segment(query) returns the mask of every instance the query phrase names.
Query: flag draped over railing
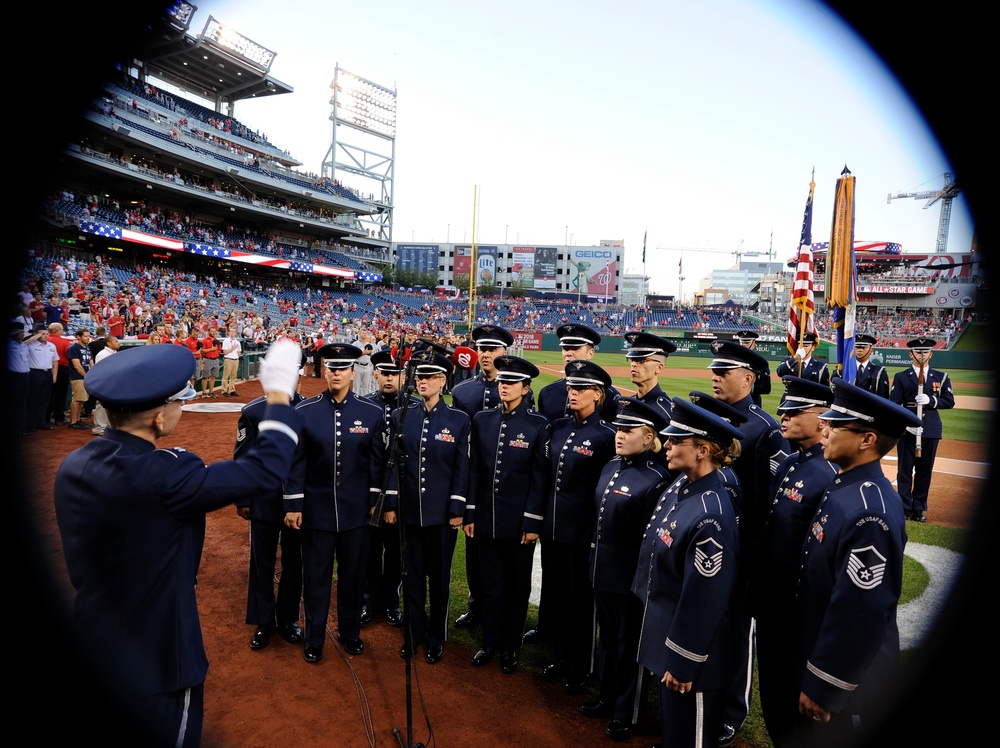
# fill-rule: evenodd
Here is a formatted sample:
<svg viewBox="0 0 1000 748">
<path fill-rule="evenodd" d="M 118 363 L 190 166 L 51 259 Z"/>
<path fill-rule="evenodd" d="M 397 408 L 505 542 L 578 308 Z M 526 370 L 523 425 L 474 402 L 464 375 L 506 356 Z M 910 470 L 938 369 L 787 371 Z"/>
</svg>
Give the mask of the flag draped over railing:
<svg viewBox="0 0 1000 748">
<path fill-rule="evenodd" d="M 802 339 L 805 333 L 815 332 L 814 316 L 815 306 L 813 284 L 814 270 L 811 246 L 812 222 L 812 211 L 815 183 L 814 178 L 810 183 L 810 189 L 806 204 L 797 255 L 796 267 L 791 296 L 787 329 L 787 347 L 792 356 L 802 345 Z"/>
<path fill-rule="evenodd" d="M 857 276 L 854 248 L 855 196 L 855 178 L 845 165 L 836 186 L 830 247 L 827 255 L 826 278 L 826 303 L 832 314 L 837 343 L 838 374 L 845 380 L 853 383 L 857 369 L 856 354 L 854 344 Z"/>
</svg>

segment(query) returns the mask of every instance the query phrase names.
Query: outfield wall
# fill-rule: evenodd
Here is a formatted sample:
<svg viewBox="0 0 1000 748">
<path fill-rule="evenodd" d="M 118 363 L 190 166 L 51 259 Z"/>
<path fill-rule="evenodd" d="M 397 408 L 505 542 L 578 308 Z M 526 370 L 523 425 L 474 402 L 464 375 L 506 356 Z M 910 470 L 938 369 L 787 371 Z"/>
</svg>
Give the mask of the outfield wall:
<svg viewBox="0 0 1000 748">
<path fill-rule="evenodd" d="M 933 359 L 934 368 L 944 370 L 955 369 L 988 370 L 993 369 L 992 354 L 987 352 L 949 351 L 943 350 L 934 350 Z M 666 330 L 653 333 L 672 341 L 677 347 L 677 354 L 709 358 L 713 356 L 710 346 L 715 337 L 700 333 Z M 552 333 L 514 332 L 516 344 L 524 350 L 559 351 L 559 337 Z M 905 348 L 895 348 L 875 347 L 871 360 L 887 367 L 904 367 L 910 365 L 909 350 Z M 787 347 L 781 342 L 758 341 L 756 351 L 772 362 L 779 362 L 788 356 Z M 624 337 L 604 336 L 597 350 L 602 353 L 623 353 L 630 347 Z M 822 339 L 815 358 L 836 365 L 836 347 Z M 725 334 L 721 334 L 718 339 L 732 339 Z"/>
</svg>

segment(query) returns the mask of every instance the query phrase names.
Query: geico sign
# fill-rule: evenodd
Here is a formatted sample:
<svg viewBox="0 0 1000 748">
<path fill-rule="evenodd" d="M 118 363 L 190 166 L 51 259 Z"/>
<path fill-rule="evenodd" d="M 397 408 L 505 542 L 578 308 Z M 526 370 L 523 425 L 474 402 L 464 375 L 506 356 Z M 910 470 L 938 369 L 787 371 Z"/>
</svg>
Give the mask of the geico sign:
<svg viewBox="0 0 1000 748">
<path fill-rule="evenodd" d="M 598 258 L 605 259 L 614 257 L 614 253 L 607 250 L 580 250 L 574 253 L 575 257 L 580 258 Z"/>
</svg>

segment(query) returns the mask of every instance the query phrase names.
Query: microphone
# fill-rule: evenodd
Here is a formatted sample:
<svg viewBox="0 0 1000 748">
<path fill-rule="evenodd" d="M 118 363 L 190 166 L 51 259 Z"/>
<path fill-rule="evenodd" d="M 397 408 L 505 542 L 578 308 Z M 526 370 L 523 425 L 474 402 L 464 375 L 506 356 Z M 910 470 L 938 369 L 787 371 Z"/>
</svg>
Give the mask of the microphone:
<svg viewBox="0 0 1000 748">
<path fill-rule="evenodd" d="M 478 354 L 474 349 L 464 346 L 457 346 L 452 356 L 452 361 L 455 365 L 457 369 L 468 371 L 474 371 L 478 362 Z"/>
<path fill-rule="evenodd" d="M 478 354 L 474 349 L 464 346 L 459 346 L 453 349 L 431 340 L 425 339 L 420 339 L 420 342 L 430 349 L 445 356 L 449 357 L 457 369 L 469 371 L 475 370 L 478 360 Z"/>
</svg>

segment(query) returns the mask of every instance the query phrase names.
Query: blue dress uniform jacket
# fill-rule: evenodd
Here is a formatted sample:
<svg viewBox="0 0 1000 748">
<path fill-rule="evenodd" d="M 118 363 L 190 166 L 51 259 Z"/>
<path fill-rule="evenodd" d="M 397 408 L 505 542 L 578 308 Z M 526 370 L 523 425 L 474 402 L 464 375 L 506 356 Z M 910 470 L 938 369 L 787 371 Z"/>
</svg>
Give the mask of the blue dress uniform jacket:
<svg viewBox="0 0 1000 748">
<path fill-rule="evenodd" d="M 635 573 L 643 533 L 656 501 L 671 483 L 666 469 L 654 461 L 651 453 L 645 452 L 628 458 L 614 457 L 604 468 L 596 486 L 597 526 L 590 552 L 590 579 L 594 588 L 600 634 L 599 645 L 600 700 L 613 706 L 612 717 L 628 724 L 637 723 L 643 707 L 645 689 L 639 687 L 641 672 L 637 657 L 643 605 L 631 591 L 631 583 Z"/>
<path fill-rule="evenodd" d="M 74 623 L 87 649 L 96 654 L 130 698 L 179 691 L 204 684 L 208 665 L 199 622 L 195 586 L 204 541 L 206 513 L 230 504 L 253 491 L 277 493 L 292 460 L 298 418 L 291 407 L 273 405 L 267 408 L 256 447 L 240 460 L 217 462 L 208 466 L 195 454 L 179 449 L 157 448 L 146 440 L 112 428 L 69 455 L 62 462 L 55 479 L 55 508 L 70 580 L 75 588 Z"/>
<path fill-rule="evenodd" d="M 771 487 L 771 502 L 763 525 L 763 563 L 761 583 L 756 588 L 756 612 L 764 616 L 773 604 L 782 603 L 786 605 L 794 599 L 801 549 L 809 526 L 824 492 L 837 475 L 838 467 L 825 460 L 822 443 L 818 443 L 804 451 L 797 451 L 785 459 L 774 478 Z"/>
<path fill-rule="evenodd" d="M 479 412 L 497 407 L 501 404 L 498 392 L 498 382 L 495 378 L 489 381 L 480 373 L 473 378 L 464 381 L 454 387 L 452 391 L 452 405 L 464 411 L 472 418 Z M 524 399 L 530 404 L 534 404 L 534 394 L 530 389 Z"/>
<path fill-rule="evenodd" d="M 573 416 L 558 419 L 552 424 L 551 471 L 541 543 L 542 588 L 546 601 L 545 625 L 555 632 L 554 643 L 555 662 L 564 662 L 568 681 L 578 682 L 593 672 L 596 635 L 594 592 L 589 577 L 589 555 L 596 525 L 593 491 L 604 466 L 614 455 L 615 430 L 595 413 L 579 421 Z"/>
<path fill-rule="evenodd" d="M 734 658 L 734 620 L 732 606 L 739 566 L 739 538 L 735 513 L 720 472 L 713 472 L 691 483 L 683 475 L 673 483 L 661 498 L 642 539 L 634 589 L 645 603 L 639 650 L 639 662 L 660 678 L 668 670 L 680 681 L 693 681 L 695 691 L 719 689 L 731 683 Z"/>
<path fill-rule="evenodd" d="M 789 653 L 790 642 L 795 641 L 794 606 L 802 546 L 817 507 L 828 486 L 836 477 L 838 468 L 824 459 L 822 443 L 789 456 L 779 468 L 771 487 L 772 501 L 765 524 L 763 557 L 750 608 L 757 621 L 756 635 L 760 701 L 768 732 L 776 745 L 786 745 L 795 729 L 799 691 L 799 671 Z"/>
<path fill-rule="evenodd" d="M 568 391 L 565 378 L 561 378 L 543 387 L 539 392 L 537 410 L 544 415 L 551 421 L 572 415 L 569 405 Z M 600 417 L 610 423 L 617 416 L 618 404 L 621 395 L 613 386 L 604 389 L 605 395 L 604 403 L 599 412 Z"/>
<path fill-rule="evenodd" d="M 578 423 L 574 416 L 556 419 L 551 428 L 551 481 L 545 504 L 543 538 L 563 543 L 591 543 L 596 523 L 593 491 L 604 467 L 615 454 L 614 442 L 616 430 L 595 413 Z"/>
<path fill-rule="evenodd" d="M 890 394 L 890 388 L 888 374 L 885 367 L 870 362 L 863 367 L 859 363 L 858 370 L 854 384 L 878 395 L 885 398 L 889 398 Z"/>
<path fill-rule="evenodd" d="M 440 401 L 428 411 L 422 400 L 409 403 L 405 412 L 397 411 L 392 415 L 392 444 L 399 444 L 406 454 L 402 487 L 398 485 L 398 472 L 390 477 L 390 489 L 386 498 L 386 508 L 396 510 L 400 501 L 406 536 L 406 613 L 409 630 L 404 633 L 407 644 L 426 642 L 428 649 L 443 645 L 447 637 L 452 562 L 459 530 L 450 526 L 450 518 L 464 515 L 468 491 L 471 420 L 467 414 Z M 395 437 L 402 415 L 402 440 Z M 396 526 L 386 526 L 392 532 Z M 428 592 L 430 605 L 427 611 Z"/>
<path fill-rule="evenodd" d="M 744 543 L 743 553 L 757 553 L 761 547 L 764 522 L 768 509 L 771 483 L 778 466 L 788 457 L 791 449 L 774 417 L 753 403 L 750 395 L 731 405 L 747 417 L 747 422 L 738 426 L 742 435 L 740 456 L 733 462 L 732 468 L 738 478 L 742 493 L 742 504 L 739 508 L 740 524 L 740 533 Z"/>
<path fill-rule="evenodd" d="M 428 412 L 421 401 L 410 401 L 403 422 L 403 446 L 406 453 L 402 504 L 404 521 L 409 525 L 427 526 L 448 524 L 452 516 L 464 516 L 468 493 L 471 420 L 466 413 L 441 400 Z M 394 475 L 389 478 L 390 490 L 387 494 L 385 506 L 386 510 L 396 511 L 399 505 L 398 477 Z M 392 417 L 390 442 L 395 444 L 399 415 L 397 410 Z"/>
<path fill-rule="evenodd" d="M 922 407 L 923 439 L 940 439 L 944 435 L 939 410 L 954 408 L 955 402 L 951 381 L 947 373 L 927 367 L 925 372 L 923 392 L 930 397 L 930 402 Z M 920 392 L 918 374 L 911 365 L 905 370 L 895 373 L 889 399 L 916 414 L 915 396 Z M 908 436 L 912 438 L 913 434 L 905 434 L 904 439 Z"/>
<path fill-rule="evenodd" d="M 652 453 L 645 452 L 632 458 L 615 457 L 605 465 L 596 487 L 597 525 L 591 553 L 591 580 L 596 590 L 620 593 L 630 592 L 638 561 L 640 543 L 654 506 L 671 481 L 666 470 L 652 459 Z"/>
<path fill-rule="evenodd" d="M 473 418 L 469 498 L 463 524 L 475 523 L 475 537 L 519 541 L 523 532 L 541 534 L 543 529 L 545 498 L 548 490 L 550 435 L 550 426 L 546 418 L 533 409 L 528 401 L 524 400 L 508 414 L 501 407 L 478 413 Z"/>
<path fill-rule="evenodd" d="M 825 492 L 808 531 L 801 555 L 801 570 L 797 600 L 800 653 L 801 690 L 826 709 L 845 716 L 865 714 L 882 695 L 892 692 L 892 683 L 898 663 L 899 645 L 896 613 L 903 577 L 903 551 L 907 539 L 902 504 L 878 461 L 839 474 Z"/>
<path fill-rule="evenodd" d="M 342 403 L 337 403 L 328 391 L 300 402 L 296 409 L 302 423 L 302 435 L 284 492 L 284 507 L 286 512 L 302 512 L 302 528 L 340 532 L 367 526 L 370 510 L 381 490 L 388 436 L 382 408 L 349 392 Z"/>
<path fill-rule="evenodd" d="M 805 379 L 809 379 L 818 383 L 828 385 L 830 384 L 830 375 L 828 367 L 826 363 L 811 357 L 803 364 L 801 374 L 799 372 L 799 365 L 795 362 L 794 357 L 788 357 L 777 367 L 776 372 L 779 378 L 787 375 L 798 376 Z"/>
</svg>

